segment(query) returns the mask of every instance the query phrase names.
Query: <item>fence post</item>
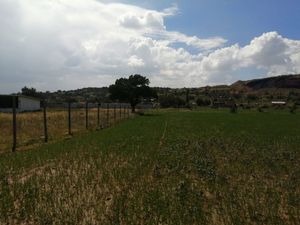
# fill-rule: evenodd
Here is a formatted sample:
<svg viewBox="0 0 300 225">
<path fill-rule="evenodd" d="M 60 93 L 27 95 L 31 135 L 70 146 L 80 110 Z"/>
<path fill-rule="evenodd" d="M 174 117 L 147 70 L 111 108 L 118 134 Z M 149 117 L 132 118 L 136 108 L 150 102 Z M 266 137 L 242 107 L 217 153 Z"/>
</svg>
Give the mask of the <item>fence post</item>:
<svg viewBox="0 0 300 225">
<path fill-rule="evenodd" d="M 110 117 L 109 112 L 109 103 L 107 103 L 107 127 L 109 127 L 110 118 L 108 117 Z"/>
<path fill-rule="evenodd" d="M 126 116 L 126 107 L 127 106 L 123 105 L 123 117 L 125 120 Z"/>
<path fill-rule="evenodd" d="M 47 113 L 46 109 L 47 111 L 46 106 L 47 108 L 46 103 L 47 105 L 46 100 L 44 100 L 43 103 L 43 114 L 44 130 L 44 140 L 47 144 L 48 140 L 48 134 L 47 119 Z"/>
<path fill-rule="evenodd" d="M 16 151 L 17 141 L 17 128 L 16 113 L 16 102 L 17 98 L 16 96 L 12 96 L 12 106 L 13 112 L 12 110 L 13 116 L 13 141 L 12 152 L 15 152 Z"/>
<path fill-rule="evenodd" d="M 71 102 L 68 102 L 68 134 L 71 135 L 72 135 L 71 126 Z"/>
<path fill-rule="evenodd" d="M 86 102 L 86 107 L 85 105 L 86 113 L 86 129 L 88 129 L 88 121 L 89 123 L 88 118 L 88 102 Z"/>
<path fill-rule="evenodd" d="M 120 118 L 118 119 L 122 120 L 122 107 L 121 103 L 119 103 L 119 107 L 120 113 L 119 111 L 120 115 Z"/>
<path fill-rule="evenodd" d="M 116 124 L 116 104 L 114 104 L 114 124 Z"/>
<path fill-rule="evenodd" d="M 98 103 L 97 108 L 97 126 L 100 127 L 100 103 Z"/>
</svg>

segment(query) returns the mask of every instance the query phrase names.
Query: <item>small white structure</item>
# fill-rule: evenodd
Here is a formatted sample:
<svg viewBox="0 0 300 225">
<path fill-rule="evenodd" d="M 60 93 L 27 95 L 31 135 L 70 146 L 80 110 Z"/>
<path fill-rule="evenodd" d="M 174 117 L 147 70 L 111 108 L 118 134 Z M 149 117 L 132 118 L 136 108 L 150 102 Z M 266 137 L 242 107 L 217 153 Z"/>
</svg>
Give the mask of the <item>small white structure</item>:
<svg viewBox="0 0 300 225">
<path fill-rule="evenodd" d="M 286 102 L 284 101 L 272 101 L 272 103 L 271 101 L 272 105 L 286 105 Z"/>
<path fill-rule="evenodd" d="M 39 111 L 41 108 L 41 103 L 40 99 L 32 97 L 20 95 L 14 95 L 16 96 L 10 95 L 0 95 L 0 112 L 12 112 L 13 110 L 13 97 L 17 98 L 16 99 L 16 110 L 17 112 L 34 111 Z"/>
</svg>

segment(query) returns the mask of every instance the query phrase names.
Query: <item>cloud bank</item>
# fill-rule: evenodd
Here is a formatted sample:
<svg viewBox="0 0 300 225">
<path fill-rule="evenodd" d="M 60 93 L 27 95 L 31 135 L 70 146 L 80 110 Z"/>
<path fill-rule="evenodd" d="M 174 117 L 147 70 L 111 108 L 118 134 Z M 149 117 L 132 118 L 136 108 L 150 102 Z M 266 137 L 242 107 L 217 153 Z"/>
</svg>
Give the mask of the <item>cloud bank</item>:
<svg viewBox="0 0 300 225">
<path fill-rule="evenodd" d="M 166 17 L 176 17 L 179 10 L 176 5 L 162 11 L 151 10 L 131 5 L 119 3 L 106 3 L 94 0 L 1 0 L 0 5 L 0 25 L 1 29 L 0 42 L 0 92 L 8 92 L 17 91 L 25 85 L 33 86 L 41 90 L 71 89 L 89 86 L 104 86 L 113 83 L 116 78 L 136 73 L 140 73 L 149 77 L 152 85 L 177 87 L 188 86 L 201 86 L 209 84 L 229 83 L 241 78 L 242 71 L 261 71 L 268 76 L 287 73 L 300 73 L 300 41 L 287 39 L 276 32 L 268 32 L 256 37 L 246 46 L 233 45 L 226 47 L 226 39 L 222 37 L 201 38 L 187 35 L 178 31 L 169 31 L 164 22 Z M 197 53 L 191 53 L 184 47 L 174 47 L 175 45 L 182 46 L 188 46 L 195 49 Z"/>
</svg>

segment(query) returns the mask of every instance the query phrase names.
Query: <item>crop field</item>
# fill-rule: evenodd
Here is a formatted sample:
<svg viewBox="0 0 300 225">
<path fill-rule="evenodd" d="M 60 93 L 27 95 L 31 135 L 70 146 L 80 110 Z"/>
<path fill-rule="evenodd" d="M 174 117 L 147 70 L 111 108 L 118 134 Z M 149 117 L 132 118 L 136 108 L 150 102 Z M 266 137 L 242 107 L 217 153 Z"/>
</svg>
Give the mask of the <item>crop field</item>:
<svg viewBox="0 0 300 225">
<path fill-rule="evenodd" d="M 44 139 L 44 135 L 43 112 L 30 112 L 26 113 L 17 113 L 17 144 L 20 149 L 25 148 L 34 144 L 41 144 Z M 61 139 L 68 137 L 68 110 L 56 110 L 50 109 L 47 113 L 48 136 L 50 141 Z M 107 109 L 100 109 L 100 120 L 98 125 L 98 113 L 96 108 L 90 108 L 88 114 L 88 130 L 94 130 L 100 127 L 109 126 L 126 117 L 124 109 L 116 109 L 116 122 L 114 116 L 114 109 L 109 109 L 109 120 L 107 120 Z M 12 114 L 8 113 L 0 113 L 0 154 L 11 151 L 13 138 L 12 133 Z M 84 131 L 86 130 L 86 119 L 85 108 L 80 109 L 72 109 L 71 114 L 72 134 Z"/>
<path fill-rule="evenodd" d="M 74 138 L 43 145 L 32 150 L 11 154 L 0 155 L 0 224 L 211 224 L 215 225 L 228 224 L 242 225 L 249 224 L 299 224 L 300 218 L 300 115 L 286 112 L 270 112 L 260 113 L 252 111 L 242 111 L 236 114 L 221 110 L 186 111 L 172 110 L 158 110 L 134 117 L 108 129 L 80 134 Z"/>
</svg>

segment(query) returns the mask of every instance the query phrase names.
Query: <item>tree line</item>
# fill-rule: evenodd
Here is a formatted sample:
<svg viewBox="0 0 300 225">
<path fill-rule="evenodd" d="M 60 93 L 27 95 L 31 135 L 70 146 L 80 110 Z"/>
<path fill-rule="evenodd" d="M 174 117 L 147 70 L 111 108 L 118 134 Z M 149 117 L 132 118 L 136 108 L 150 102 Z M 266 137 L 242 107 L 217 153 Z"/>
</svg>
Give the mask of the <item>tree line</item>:
<svg viewBox="0 0 300 225">
<path fill-rule="evenodd" d="M 237 104 L 243 107 L 249 107 L 252 105 L 262 104 L 274 100 L 283 100 L 296 105 L 300 103 L 300 91 L 293 89 L 294 90 L 285 89 L 273 91 L 269 90 L 256 92 L 248 92 L 232 90 L 230 86 L 222 85 L 213 87 L 189 88 L 170 88 L 150 87 L 150 82 L 148 78 L 138 74 L 127 77 L 118 79 L 113 84 L 108 87 L 96 88 L 85 88 L 68 91 L 63 91 L 59 90 L 55 92 L 40 92 L 31 87 L 24 87 L 19 94 L 45 99 L 50 102 L 60 103 L 61 102 L 83 102 L 87 101 L 92 102 L 113 102 L 113 101 L 130 103 L 133 112 L 138 104 L 141 103 L 159 104 L 160 107 L 166 107 L 181 108 L 186 107 L 190 108 L 194 106 L 205 106 L 222 107 L 234 104 Z"/>
</svg>

